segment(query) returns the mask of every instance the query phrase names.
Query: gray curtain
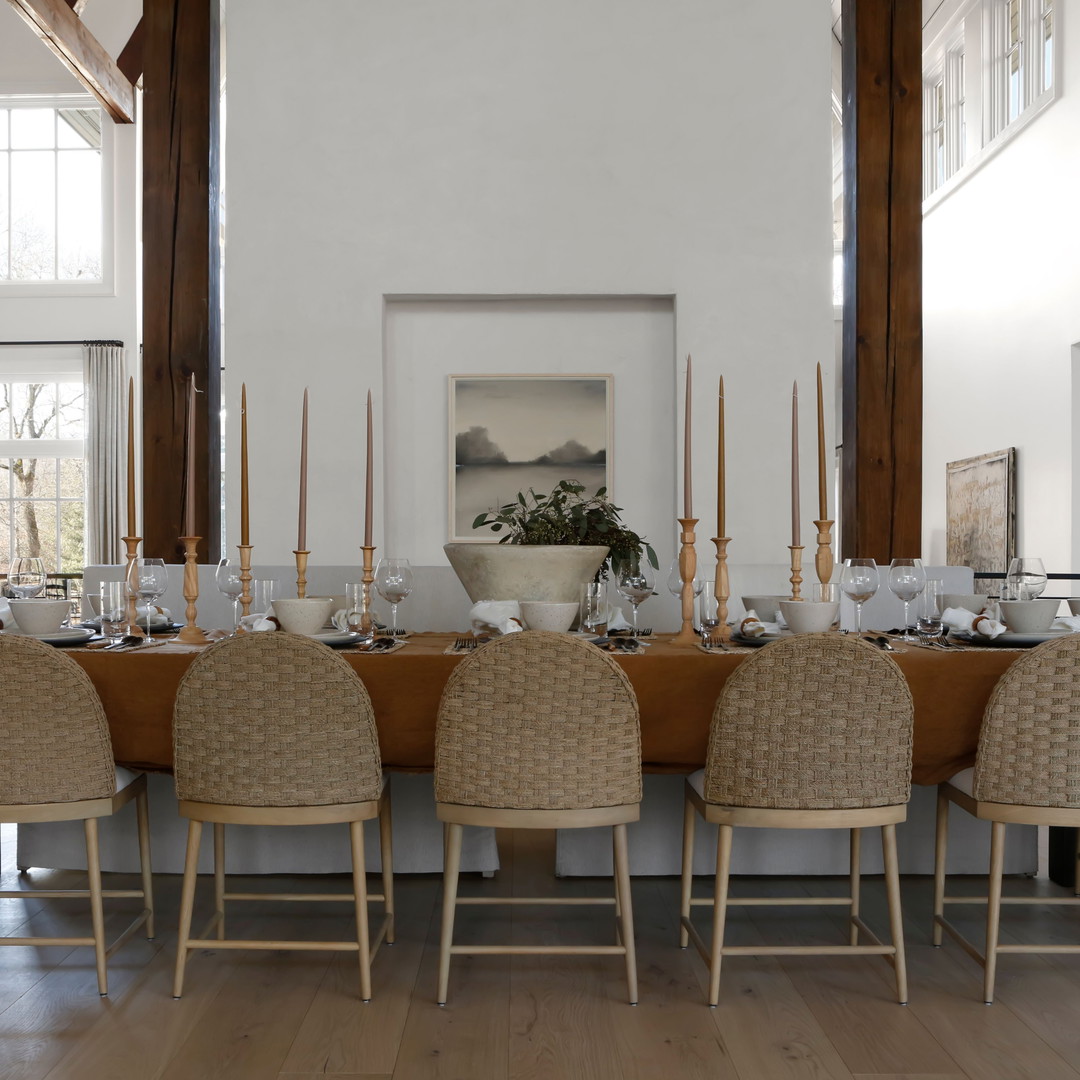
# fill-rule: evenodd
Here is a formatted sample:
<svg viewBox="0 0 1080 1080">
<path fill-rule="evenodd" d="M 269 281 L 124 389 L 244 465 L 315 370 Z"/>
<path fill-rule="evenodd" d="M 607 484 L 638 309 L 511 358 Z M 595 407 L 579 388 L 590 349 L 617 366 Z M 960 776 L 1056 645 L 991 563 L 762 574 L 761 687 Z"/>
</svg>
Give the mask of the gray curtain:
<svg viewBox="0 0 1080 1080">
<path fill-rule="evenodd" d="M 127 467 L 126 452 L 127 428 L 126 393 L 127 381 L 123 347 L 107 345 L 89 345 L 85 347 L 85 377 L 87 392 L 86 431 L 87 505 L 87 564 L 118 564 L 124 561 L 124 548 L 120 538 L 126 533 L 127 522 L 123 519 L 126 502 Z"/>
</svg>

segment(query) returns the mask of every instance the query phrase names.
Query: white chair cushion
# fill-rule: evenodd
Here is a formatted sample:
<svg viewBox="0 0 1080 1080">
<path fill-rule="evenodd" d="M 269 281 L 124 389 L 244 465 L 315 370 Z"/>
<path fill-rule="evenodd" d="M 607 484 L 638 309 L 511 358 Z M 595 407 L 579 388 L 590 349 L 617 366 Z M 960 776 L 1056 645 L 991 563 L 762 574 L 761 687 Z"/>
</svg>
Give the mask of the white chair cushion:
<svg viewBox="0 0 1080 1080">
<path fill-rule="evenodd" d="M 972 797 L 973 788 L 974 767 L 969 767 L 956 774 L 947 781 L 948 784 L 967 795 Z"/>
</svg>

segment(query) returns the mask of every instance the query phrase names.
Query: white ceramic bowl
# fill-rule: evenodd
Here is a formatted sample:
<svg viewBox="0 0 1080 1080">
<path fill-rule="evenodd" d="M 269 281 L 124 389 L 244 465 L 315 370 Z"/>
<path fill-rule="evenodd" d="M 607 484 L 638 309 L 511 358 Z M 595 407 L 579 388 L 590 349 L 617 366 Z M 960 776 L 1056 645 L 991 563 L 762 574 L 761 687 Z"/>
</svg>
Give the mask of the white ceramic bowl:
<svg viewBox="0 0 1080 1080">
<path fill-rule="evenodd" d="M 839 608 L 839 602 L 820 602 L 783 600 L 778 604 L 791 631 L 795 633 L 811 633 L 828 631 L 837 619 Z"/>
<path fill-rule="evenodd" d="M 742 596 L 741 600 L 746 612 L 754 610 L 760 620 L 767 622 L 776 622 L 779 609 L 779 602 L 787 598 L 777 595 L 763 595 L 759 596 Z"/>
<path fill-rule="evenodd" d="M 1080 615 L 1080 598 L 1069 598 L 1067 601 L 1071 615 Z"/>
<path fill-rule="evenodd" d="M 1000 600 L 1002 619 L 1009 630 L 1016 633 L 1044 633 L 1049 629 L 1057 613 L 1060 601 L 1052 598 L 1040 598 L 1031 600 Z"/>
<path fill-rule="evenodd" d="M 334 607 L 334 598 L 329 597 L 307 598 L 275 599 L 273 603 L 274 613 L 284 631 L 310 636 L 322 629 Z"/>
<path fill-rule="evenodd" d="M 27 599 L 10 599 L 9 604 L 19 628 L 27 634 L 36 635 L 52 634 L 59 630 L 63 622 L 71 613 L 70 601 L 61 600 L 29 598 Z"/>
<path fill-rule="evenodd" d="M 520 605 L 522 616 L 528 629 L 564 632 L 569 630 L 579 610 L 579 604 L 535 601 L 523 601 Z"/>
<path fill-rule="evenodd" d="M 958 594 L 944 593 L 942 597 L 943 608 L 956 608 L 965 609 L 979 615 L 987 606 L 989 598 L 987 594 Z"/>
</svg>

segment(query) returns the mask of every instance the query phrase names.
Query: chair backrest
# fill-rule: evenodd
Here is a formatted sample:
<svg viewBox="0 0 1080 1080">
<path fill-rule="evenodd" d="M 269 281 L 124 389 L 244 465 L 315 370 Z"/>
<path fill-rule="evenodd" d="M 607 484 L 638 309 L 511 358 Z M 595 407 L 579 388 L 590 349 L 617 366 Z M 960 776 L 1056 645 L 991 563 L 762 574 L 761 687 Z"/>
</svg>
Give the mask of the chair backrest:
<svg viewBox="0 0 1080 1080">
<path fill-rule="evenodd" d="M 973 795 L 980 801 L 1067 808 L 1080 808 L 1080 704 L 1076 698 L 1080 688 L 1080 636 L 1072 635 L 1040 645 L 1013 662 L 999 680 L 984 711 L 973 784 Z"/>
<path fill-rule="evenodd" d="M 578 809 L 632 804 L 641 800 L 640 726 L 636 696 L 624 672 L 611 657 L 582 639 L 549 632 L 532 631 L 507 635 L 479 648 L 460 663 L 447 682 L 441 699 L 436 730 L 435 795 L 439 802 L 510 809 Z"/>
<path fill-rule="evenodd" d="M 110 797 L 116 790 L 116 776 L 107 722 L 98 694 L 89 678 L 79 665 L 53 647 L 26 636 L 2 634 L 0 642 L 0 804 L 40 804 Z"/>
<path fill-rule="evenodd" d="M 178 798 L 191 801 L 244 806 L 307 806 L 361 802 L 378 798 L 381 787 L 381 766 L 377 733 L 369 696 L 361 680 L 345 660 L 317 641 L 281 632 L 245 634 L 211 646 L 194 661 L 178 686 L 173 725 L 174 768 Z"/>
<path fill-rule="evenodd" d="M 910 796 L 913 706 L 907 682 L 895 662 L 880 650 L 852 636 L 827 633 L 795 636 L 767 646 L 742 663 L 725 684 L 717 702 L 711 726 L 703 791 L 706 801 L 731 806 L 798 809 L 844 809 L 903 804 Z"/>
</svg>

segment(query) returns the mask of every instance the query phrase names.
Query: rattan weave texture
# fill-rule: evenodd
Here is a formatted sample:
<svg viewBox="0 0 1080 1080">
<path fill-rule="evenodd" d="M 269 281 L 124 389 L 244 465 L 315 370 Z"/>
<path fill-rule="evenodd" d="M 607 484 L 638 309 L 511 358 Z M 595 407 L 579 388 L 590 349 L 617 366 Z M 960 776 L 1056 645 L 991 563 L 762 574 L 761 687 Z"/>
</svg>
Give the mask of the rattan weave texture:
<svg viewBox="0 0 1080 1080">
<path fill-rule="evenodd" d="M 511 809 L 577 809 L 633 804 L 642 798 L 639 719 L 636 697 L 624 672 L 612 658 L 583 640 L 555 633 L 530 631 L 505 636 L 486 645 L 462 661 L 448 680 L 441 700 L 436 731 L 435 796 L 442 803 Z"/>
<path fill-rule="evenodd" d="M 900 668 L 885 653 L 851 636 L 828 633 L 800 635 L 766 646 L 744 662 L 726 682 L 716 706 L 710 732 L 704 787 L 705 800 L 722 805 L 784 809 L 850 809 L 906 803 L 910 796 L 913 708 L 911 695 Z"/>
<path fill-rule="evenodd" d="M 365 686 L 349 665 L 323 644 L 281 631 L 242 635 L 213 645 L 196 659 L 179 684 L 174 715 L 174 767 L 178 797 L 187 800 L 241 806 L 312 806 L 366 801 L 379 798 L 381 775 L 379 746 L 372 708 Z"/>
<path fill-rule="evenodd" d="M 98 694 L 88 676 L 75 662 L 51 646 L 25 636 L 0 634 L 0 804 L 43 804 L 109 797 L 116 792 L 116 777 L 107 722 Z"/>
<path fill-rule="evenodd" d="M 973 796 L 980 801 L 1048 807 L 1080 808 L 1080 635 L 1072 635 L 1040 645 L 1017 659 L 1001 677 L 988 702 L 981 729 L 973 785 Z"/>
</svg>

